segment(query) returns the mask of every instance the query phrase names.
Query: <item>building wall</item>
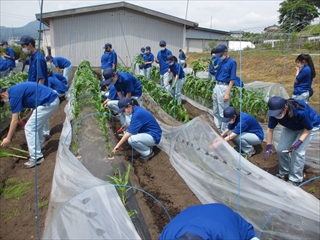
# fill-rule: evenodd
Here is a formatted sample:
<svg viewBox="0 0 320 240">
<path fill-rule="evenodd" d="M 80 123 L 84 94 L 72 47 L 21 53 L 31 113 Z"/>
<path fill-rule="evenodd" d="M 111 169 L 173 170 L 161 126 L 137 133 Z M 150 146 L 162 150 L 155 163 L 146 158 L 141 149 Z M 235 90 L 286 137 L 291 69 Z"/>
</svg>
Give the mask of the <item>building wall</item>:
<svg viewBox="0 0 320 240">
<path fill-rule="evenodd" d="M 75 67 L 84 60 L 88 60 L 92 67 L 100 67 L 101 63 L 101 57 L 105 43 L 111 43 L 118 56 L 118 62 L 130 66 L 134 57 L 140 52 L 140 48 L 149 45 L 155 57 L 159 49 L 159 41 L 163 39 L 167 42 L 167 48 L 171 50 L 176 56 L 183 43 L 183 25 L 164 21 L 157 18 L 152 18 L 137 12 L 125 9 L 114 9 L 106 11 L 89 14 L 77 15 L 73 17 L 57 18 L 53 19 L 50 25 L 50 30 L 53 35 L 51 50 L 54 56 L 61 56 L 70 60 Z"/>
<path fill-rule="evenodd" d="M 207 39 L 187 39 L 187 47 L 186 52 L 205 52 L 205 49 L 208 48 L 209 48 L 209 43 L 213 40 Z M 217 46 L 219 43 L 224 44 L 228 46 L 228 41 L 226 40 L 214 40 Z"/>
</svg>

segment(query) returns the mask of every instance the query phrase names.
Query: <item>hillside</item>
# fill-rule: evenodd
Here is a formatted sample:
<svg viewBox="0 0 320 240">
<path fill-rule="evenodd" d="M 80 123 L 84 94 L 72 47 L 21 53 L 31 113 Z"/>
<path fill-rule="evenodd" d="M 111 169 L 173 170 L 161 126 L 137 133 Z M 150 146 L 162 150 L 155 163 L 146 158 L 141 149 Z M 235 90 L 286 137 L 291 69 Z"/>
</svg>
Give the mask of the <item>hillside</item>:
<svg viewBox="0 0 320 240">
<path fill-rule="evenodd" d="M 240 76 L 240 65 L 242 70 L 242 79 L 244 83 L 248 83 L 253 81 L 257 81 L 272 82 L 283 84 L 290 97 L 293 90 L 293 83 L 295 79 L 295 65 L 296 67 L 295 60 L 298 55 L 293 55 L 289 54 L 286 58 L 286 54 L 264 53 L 250 53 L 242 54 L 240 63 L 240 56 L 238 52 L 231 52 L 230 55 L 232 57 L 237 61 L 238 66 L 237 71 L 237 75 Z M 318 111 L 320 104 L 320 95 L 319 91 L 320 87 L 320 54 L 316 55 L 312 55 L 313 62 L 316 69 L 317 75 L 313 82 L 314 95 L 310 98 L 310 105 L 314 106 Z M 187 59 L 188 67 L 192 67 L 192 62 L 201 58 L 202 57 L 210 57 L 210 54 L 206 53 L 187 53 Z"/>
</svg>

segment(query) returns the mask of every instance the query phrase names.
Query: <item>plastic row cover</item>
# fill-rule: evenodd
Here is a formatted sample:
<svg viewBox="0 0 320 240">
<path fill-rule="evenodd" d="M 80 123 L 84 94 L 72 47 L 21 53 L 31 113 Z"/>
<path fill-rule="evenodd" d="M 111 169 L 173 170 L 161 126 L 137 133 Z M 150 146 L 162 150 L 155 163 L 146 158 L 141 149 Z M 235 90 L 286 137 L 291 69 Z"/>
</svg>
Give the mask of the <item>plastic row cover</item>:
<svg viewBox="0 0 320 240">
<path fill-rule="evenodd" d="M 298 187 L 292 185 L 266 172 L 248 161 L 239 154 L 226 142 L 205 122 L 198 117 L 183 126 L 175 128 L 162 125 L 163 135 L 160 145 L 161 149 L 170 154 L 170 160 L 172 165 L 203 204 L 215 202 L 223 203 L 237 211 L 248 221 L 254 225 L 256 232 L 260 233 L 262 239 L 318 239 L 320 232 L 319 228 L 320 210 L 319 200 L 312 195 L 307 193 Z"/>
<path fill-rule="evenodd" d="M 320 131 L 317 131 L 307 148 L 306 154 L 305 157 L 305 166 L 313 168 L 314 171 L 319 172 L 320 172 L 320 153 L 319 149 L 320 137 Z M 189 103 L 198 108 L 209 113 L 209 114 L 213 115 L 213 110 L 209 109 L 187 97 L 183 96 L 183 99 L 187 100 Z M 276 148 L 280 139 L 282 129 L 282 125 L 279 125 L 274 129 L 273 144 Z M 259 124 L 263 127 L 264 134 L 266 137 L 267 125 L 268 124 Z M 263 140 L 266 142 L 266 139 Z"/>
<path fill-rule="evenodd" d="M 42 239 L 140 239 L 138 234 L 127 213 L 125 208 L 121 202 L 117 192 L 113 185 L 111 185 L 93 176 L 69 150 L 71 139 L 71 127 L 70 122 L 73 117 L 71 113 L 71 104 L 72 96 L 68 96 L 68 103 L 65 109 L 66 117 L 60 139 L 52 186 L 51 197 L 46 222 L 46 229 Z"/>
</svg>

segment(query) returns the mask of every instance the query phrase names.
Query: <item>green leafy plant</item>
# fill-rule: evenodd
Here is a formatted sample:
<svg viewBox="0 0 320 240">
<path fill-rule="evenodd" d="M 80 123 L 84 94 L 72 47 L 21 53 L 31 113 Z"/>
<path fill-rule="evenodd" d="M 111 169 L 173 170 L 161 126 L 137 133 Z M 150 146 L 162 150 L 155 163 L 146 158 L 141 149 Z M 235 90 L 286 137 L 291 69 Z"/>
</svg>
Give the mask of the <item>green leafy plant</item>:
<svg viewBox="0 0 320 240">
<path fill-rule="evenodd" d="M 13 218 L 21 215 L 20 211 L 18 209 L 14 209 L 13 212 L 11 212 L 5 213 L 5 218 L 4 216 L 5 220 L 9 220 L 13 219 Z"/>
<path fill-rule="evenodd" d="M 28 182 L 22 182 L 21 180 L 14 178 L 10 178 L 5 182 L 5 186 L 3 194 L 6 200 L 14 198 L 17 199 L 19 198 L 28 192 L 31 188 L 33 184 L 33 182 L 32 181 Z"/>
<path fill-rule="evenodd" d="M 48 205 L 49 201 L 48 200 L 44 200 L 44 201 L 38 203 L 38 207 L 39 209 Z"/>
</svg>

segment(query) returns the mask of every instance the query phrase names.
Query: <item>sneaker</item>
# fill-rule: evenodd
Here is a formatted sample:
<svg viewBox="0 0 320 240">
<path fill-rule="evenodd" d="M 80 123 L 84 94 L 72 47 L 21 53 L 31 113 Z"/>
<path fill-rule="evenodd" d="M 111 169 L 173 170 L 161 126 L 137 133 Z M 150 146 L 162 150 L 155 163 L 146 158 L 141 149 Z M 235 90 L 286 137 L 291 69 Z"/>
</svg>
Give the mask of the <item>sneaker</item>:
<svg viewBox="0 0 320 240">
<path fill-rule="evenodd" d="M 144 156 L 140 156 L 141 159 L 145 161 L 151 160 L 149 159 L 152 158 L 154 155 L 154 153 L 152 149 L 150 149 L 150 151 L 149 155 L 142 157 Z"/>
<path fill-rule="evenodd" d="M 288 179 L 288 183 L 289 183 L 295 186 L 298 186 L 302 183 L 300 182 L 296 182 L 289 180 Z"/>
<path fill-rule="evenodd" d="M 24 164 L 25 168 L 31 168 L 35 166 L 35 162 L 34 159 L 30 158 L 29 157 L 29 161 L 25 163 Z M 37 162 L 37 165 L 42 164 L 40 163 L 44 162 L 44 158 L 42 157 L 40 158 L 38 158 L 36 162 Z"/>
<path fill-rule="evenodd" d="M 283 180 L 286 181 L 288 180 L 288 175 L 283 174 L 285 175 L 283 175 L 279 173 L 275 175 L 277 176 L 275 177 L 279 177 L 278 178 Z"/>
<path fill-rule="evenodd" d="M 248 158 L 249 158 L 255 154 L 256 154 L 256 152 L 254 148 L 253 149 L 253 150 L 247 153 L 246 154 Z"/>
<path fill-rule="evenodd" d="M 51 137 L 50 133 L 49 135 L 44 135 L 44 141 L 46 141 L 50 139 Z"/>
</svg>

